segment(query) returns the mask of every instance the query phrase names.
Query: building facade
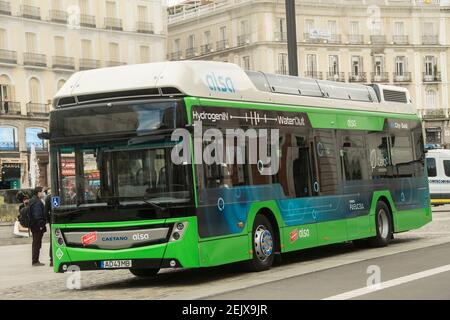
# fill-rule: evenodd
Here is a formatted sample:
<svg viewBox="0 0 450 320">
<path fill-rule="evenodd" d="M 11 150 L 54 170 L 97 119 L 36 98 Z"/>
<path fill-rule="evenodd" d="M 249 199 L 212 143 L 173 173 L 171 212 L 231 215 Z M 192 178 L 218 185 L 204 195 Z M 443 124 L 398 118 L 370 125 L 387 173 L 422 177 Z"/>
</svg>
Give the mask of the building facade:
<svg viewBox="0 0 450 320">
<path fill-rule="evenodd" d="M 48 149 L 46 143 L 37 138 L 37 133 L 48 130 L 48 117 L 53 97 L 57 91 L 75 71 L 128 64 L 164 61 L 166 54 L 167 19 L 166 9 L 161 1 L 143 0 L 120 1 L 116 0 L 12 0 L 8 1 L 0 0 L 0 189 L 25 188 L 29 186 L 30 151 L 33 145 L 37 153 L 40 175 L 40 185 L 48 186 Z"/>
<path fill-rule="evenodd" d="M 450 146 L 449 98 L 450 56 L 450 0 L 296 0 L 296 25 L 298 48 L 299 75 L 314 78 L 350 82 L 392 84 L 408 88 L 418 112 L 425 122 L 427 142 Z M 233 62 L 247 69 L 283 74 L 288 74 L 287 40 L 285 12 L 285 0 L 223 0 L 219 1 L 187 1 L 168 9 L 168 60 L 192 59 L 213 60 Z"/>
</svg>

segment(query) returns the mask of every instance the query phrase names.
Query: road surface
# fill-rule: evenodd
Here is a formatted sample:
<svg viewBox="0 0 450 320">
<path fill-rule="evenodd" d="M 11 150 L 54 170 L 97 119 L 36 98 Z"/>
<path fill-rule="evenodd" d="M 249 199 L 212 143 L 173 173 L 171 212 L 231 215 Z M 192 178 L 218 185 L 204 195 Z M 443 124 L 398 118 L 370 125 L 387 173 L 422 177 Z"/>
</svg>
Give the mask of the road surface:
<svg viewBox="0 0 450 320">
<path fill-rule="evenodd" d="M 70 279 L 68 274 L 54 274 L 48 264 L 48 243 L 44 244 L 41 262 L 46 262 L 47 266 L 33 269 L 30 264 L 31 254 L 31 244 L 11 245 L 0 245 L 0 296 L 4 299 L 229 299 L 233 300 L 252 299 L 258 300 L 271 299 L 450 299 L 450 205 L 433 208 L 433 222 L 420 229 L 396 235 L 395 239 L 390 246 L 384 248 L 368 249 L 359 249 L 348 243 L 334 245 L 286 254 L 271 270 L 259 273 L 244 273 L 235 265 L 207 269 L 162 271 L 155 279 L 137 279 L 126 270 L 82 272 L 80 281 L 81 289 L 69 290 L 67 284 Z"/>
</svg>

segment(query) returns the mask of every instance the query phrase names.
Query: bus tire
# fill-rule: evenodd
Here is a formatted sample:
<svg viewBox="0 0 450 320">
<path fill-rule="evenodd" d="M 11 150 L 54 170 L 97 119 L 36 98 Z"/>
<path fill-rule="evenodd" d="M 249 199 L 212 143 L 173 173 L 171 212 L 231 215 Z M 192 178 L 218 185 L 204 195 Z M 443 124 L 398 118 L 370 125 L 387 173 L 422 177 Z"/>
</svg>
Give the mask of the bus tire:
<svg viewBox="0 0 450 320">
<path fill-rule="evenodd" d="M 158 273 L 160 269 L 129 269 L 129 270 L 134 276 L 144 278 L 148 278 L 155 277 Z"/>
<path fill-rule="evenodd" d="M 252 259 L 246 262 L 245 266 L 247 271 L 258 272 L 270 269 L 274 261 L 275 253 L 276 242 L 276 237 L 272 226 L 268 218 L 262 214 L 258 214 L 255 218 L 252 230 L 252 251 L 253 255 Z"/>
<path fill-rule="evenodd" d="M 368 239 L 368 242 L 371 247 L 384 247 L 388 245 L 393 236 L 392 222 L 391 213 L 389 208 L 386 203 L 382 201 L 378 201 L 376 208 L 375 216 L 376 230 L 376 236 Z"/>
</svg>

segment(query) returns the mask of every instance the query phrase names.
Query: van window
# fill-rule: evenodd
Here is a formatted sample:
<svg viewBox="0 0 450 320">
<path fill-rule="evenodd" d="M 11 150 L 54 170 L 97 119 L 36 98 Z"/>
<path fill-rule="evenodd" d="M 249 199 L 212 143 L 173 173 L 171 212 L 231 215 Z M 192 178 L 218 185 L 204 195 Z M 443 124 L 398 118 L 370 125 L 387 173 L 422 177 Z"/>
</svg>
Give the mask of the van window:
<svg viewBox="0 0 450 320">
<path fill-rule="evenodd" d="M 429 178 L 430 177 L 436 177 L 437 175 L 436 166 L 436 162 L 435 158 L 428 158 L 426 159 L 427 165 L 427 169 Z"/>
<path fill-rule="evenodd" d="M 445 175 L 448 177 L 450 177 L 450 160 L 444 160 L 443 162 Z"/>
</svg>

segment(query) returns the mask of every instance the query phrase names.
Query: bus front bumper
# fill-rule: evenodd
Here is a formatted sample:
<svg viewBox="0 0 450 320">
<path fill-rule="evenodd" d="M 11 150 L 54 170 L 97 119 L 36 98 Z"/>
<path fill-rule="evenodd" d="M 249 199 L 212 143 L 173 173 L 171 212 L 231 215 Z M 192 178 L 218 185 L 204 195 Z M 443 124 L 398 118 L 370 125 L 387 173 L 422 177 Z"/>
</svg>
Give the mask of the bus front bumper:
<svg viewBox="0 0 450 320">
<path fill-rule="evenodd" d="M 52 225 L 52 247 L 54 266 L 54 271 L 59 272 L 91 270 L 132 269 L 186 268 L 195 268 L 199 266 L 197 221 L 195 217 L 185 217 L 183 218 L 147 221 L 129 222 L 125 225 L 118 223 L 107 223 L 67 225 Z M 144 245 L 128 248 L 119 249 L 73 246 L 68 243 L 65 234 L 74 230 L 92 233 L 108 230 L 114 232 L 121 230 L 134 230 L 138 228 L 149 228 L 164 225 L 175 225 L 181 222 L 186 223 L 186 227 L 179 239 L 175 240 L 171 237 L 164 242 Z M 63 238 L 64 242 L 60 240 L 57 238 Z"/>
</svg>

